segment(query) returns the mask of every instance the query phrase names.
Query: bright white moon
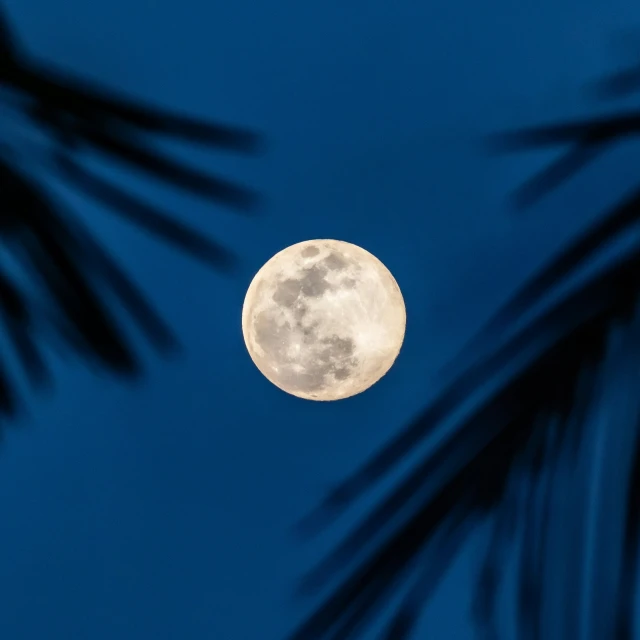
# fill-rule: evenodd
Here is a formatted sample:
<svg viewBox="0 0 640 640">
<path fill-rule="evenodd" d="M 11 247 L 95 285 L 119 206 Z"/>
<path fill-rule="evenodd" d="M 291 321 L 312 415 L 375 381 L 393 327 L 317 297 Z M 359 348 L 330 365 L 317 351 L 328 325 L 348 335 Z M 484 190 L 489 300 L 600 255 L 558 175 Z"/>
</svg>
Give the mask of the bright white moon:
<svg viewBox="0 0 640 640">
<path fill-rule="evenodd" d="M 406 319 L 405 305 L 398 285 L 390 272 L 376 257 L 356 245 L 336 240 L 312 240 L 293 245 L 276 254 L 258 272 L 249 286 L 243 306 L 242 325 L 244 340 L 252 360 L 265 377 L 282 390 L 299 397 L 314 400 L 337 400 L 361 393 L 379 380 L 391 367 L 399 353 L 404 338 Z"/>
</svg>

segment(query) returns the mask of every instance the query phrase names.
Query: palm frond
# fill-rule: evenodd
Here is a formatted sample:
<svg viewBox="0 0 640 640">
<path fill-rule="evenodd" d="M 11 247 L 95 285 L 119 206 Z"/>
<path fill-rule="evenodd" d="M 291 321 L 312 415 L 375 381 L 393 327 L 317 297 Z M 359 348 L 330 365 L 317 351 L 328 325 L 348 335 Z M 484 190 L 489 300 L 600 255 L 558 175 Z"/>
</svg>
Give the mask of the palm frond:
<svg viewBox="0 0 640 640">
<path fill-rule="evenodd" d="M 223 177 L 211 175 L 160 152 L 156 143 L 159 137 L 204 146 L 220 151 L 254 154 L 261 148 L 259 136 L 244 129 L 172 113 L 115 94 L 32 58 L 21 46 L 4 13 L 0 10 L 0 86 L 7 111 L 44 136 L 49 145 L 37 157 L 45 167 L 40 171 L 31 158 L 23 159 L 24 148 L 5 140 L 0 146 L 0 191 L 4 205 L 0 214 L 0 238 L 7 260 L 0 263 L 0 322 L 9 343 L 30 382 L 38 386 L 51 381 L 47 365 L 46 342 L 52 339 L 83 361 L 110 372 L 130 376 L 141 373 L 142 364 L 119 311 L 125 311 L 154 347 L 162 351 L 177 347 L 177 339 L 123 269 L 73 212 L 68 204 L 48 188 L 48 179 L 59 180 L 164 242 L 219 269 L 229 270 L 235 263 L 232 253 L 215 241 L 210 240 L 152 202 L 143 200 L 85 167 L 87 152 L 146 177 L 236 210 L 249 210 L 257 204 L 256 193 Z M 0 414 L 13 415 L 19 405 L 9 366 L 0 361 Z"/>
<path fill-rule="evenodd" d="M 202 236 L 158 208 L 138 199 L 81 166 L 68 155 L 59 154 L 55 161 L 58 168 L 68 181 L 86 193 L 91 195 L 110 206 L 115 214 L 124 216 L 127 220 L 148 231 L 153 235 L 216 267 L 227 268 L 233 264 L 234 259 L 231 253 L 221 245 Z"/>
<path fill-rule="evenodd" d="M 602 98 L 611 99 L 618 99 L 640 90 L 640 65 L 633 65 L 598 83 L 595 94 Z"/>
<path fill-rule="evenodd" d="M 571 278 L 584 270 L 601 250 L 636 226 L 640 215 L 640 194 L 638 190 L 589 228 L 516 292 L 454 363 L 455 378 L 418 417 L 337 488 L 299 526 L 312 534 L 345 510 L 409 457 L 428 447 L 432 436 L 441 436 L 340 544 L 301 582 L 306 591 L 330 590 L 310 616 L 289 636 L 289 640 L 333 640 L 362 637 L 392 602 L 390 618 L 378 620 L 379 639 L 400 640 L 411 637 L 426 603 L 456 555 L 481 523 L 490 524 L 491 532 L 477 582 L 472 614 L 485 639 L 501 637 L 497 601 L 508 564 L 517 572 L 517 587 L 512 603 L 517 613 L 517 637 L 529 640 L 578 638 L 631 640 L 635 589 L 638 578 L 640 421 L 640 250 L 637 244 L 571 286 Z M 499 138 L 512 149 L 561 144 L 573 145 L 565 158 L 524 186 L 530 202 L 557 185 L 619 138 L 640 134 L 640 114 L 621 114 L 607 118 L 544 127 Z M 558 287 L 569 285 L 568 292 L 551 297 Z"/>
<path fill-rule="evenodd" d="M 506 133 L 495 136 L 490 140 L 490 148 L 501 151 L 513 151 L 566 145 L 570 147 L 558 160 L 523 184 L 515 193 L 513 199 L 517 208 L 524 208 L 536 203 L 540 198 L 559 186 L 601 155 L 617 141 L 640 135 L 640 113 L 630 112 L 578 122 L 570 122 Z"/>
</svg>

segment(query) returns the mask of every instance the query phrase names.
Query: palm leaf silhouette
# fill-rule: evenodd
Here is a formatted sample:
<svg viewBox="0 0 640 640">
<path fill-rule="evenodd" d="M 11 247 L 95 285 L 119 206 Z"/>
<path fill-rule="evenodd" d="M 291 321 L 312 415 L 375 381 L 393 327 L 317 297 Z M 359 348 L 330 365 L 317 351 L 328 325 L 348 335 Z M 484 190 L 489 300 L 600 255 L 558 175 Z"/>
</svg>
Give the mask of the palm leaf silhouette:
<svg viewBox="0 0 640 640">
<path fill-rule="evenodd" d="M 628 640 L 632 637 L 640 530 L 640 245 L 623 251 L 592 275 L 583 271 L 601 251 L 638 226 L 640 219 L 640 188 L 580 235 L 518 290 L 447 369 L 450 381 L 436 400 L 371 459 L 338 486 L 299 527 L 310 534 L 340 514 L 413 454 L 429 449 L 327 557 L 303 579 L 302 589 L 313 592 L 329 587 L 328 594 L 288 640 L 359 638 L 370 632 L 374 620 L 385 629 L 376 637 L 389 640 L 410 638 L 425 605 L 454 558 L 481 523 L 490 531 L 471 610 L 481 638 L 517 637 L 529 640 L 605 639 Z M 517 190 L 515 203 L 528 206 L 621 139 L 640 134 L 640 112 L 524 130 L 492 139 L 492 145 L 508 150 L 567 145 L 566 155 Z M 498 612 L 498 599 L 508 596 L 516 613 L 516 626 L 507 633 Z M 578 281 L 559 297 L 556 290 L 577 276 Z M 516 589 L 504 590 L 509 574 Z"/>
<path fill-rule="evenodd" d="M 257 196 L 246 187 L 186 165 L 160 152 L 153 143 L 158 136 L 251 155 L 259 148 L 258 136 L 245 130 L 186 117 L 139 104 L 75 78 L 30 57 L 19 45 L 4 15 L 0 11 L 0 84 L 3 107 L 49 141 L 45 151 L 24 158 L 25 146 L 0 145 L 0 190 L 4 204 L 0 218 L 0 239 L 5 249 L 0 267 L 0 318 L 9 342 L 31 382 L 38 385 L 50 380 L 42 345 L 49 339 L 94 365 L 118 374 L 136 375 L 142 366 L 122 323 L 116 319 L 115 306 L 124 308 L 157 349 L 175 348 L 176 338 L 115 260 L 58 196 L 47 187 L 47 178 L 56 179 L 104 205 L 106 209 L 180 249 L 222 270 L 234 266 L 234 257 L 224 247 L 193 230 L 151 202 L 140 199 L 83 166 L 82 153 L 91 152 L 146 177 L 235 209 L 251 209 Z M 15 388 L 7 366 L 0 361 L 0 412 L 10 416 L 18 407 Z M 35 160 L 43 161 L 47 173 L 36 171 Z"/>
</svg>

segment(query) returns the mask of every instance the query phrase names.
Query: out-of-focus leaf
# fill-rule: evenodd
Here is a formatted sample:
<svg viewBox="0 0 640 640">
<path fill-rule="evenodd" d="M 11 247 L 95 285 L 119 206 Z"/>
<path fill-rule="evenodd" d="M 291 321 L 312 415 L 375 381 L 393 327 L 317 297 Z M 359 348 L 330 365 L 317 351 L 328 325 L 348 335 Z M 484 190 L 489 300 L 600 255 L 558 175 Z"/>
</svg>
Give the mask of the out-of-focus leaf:
<svg viewBox="0 0 640 640">
<path fill-rule="evenodd" d="M 163 241 L 222 270 L 233 266 L 233 254 L 149 201 L 145 201 L 83 167 L 83 152 L 98 153 L 118 166 L 136 170 L 141 175 L 236 209 L 252 209 L 257 197 L 250 189 L 182 162 L 155 148 L 158 136 L 223 151 L 254 155 L 261 147 L 260 137 L 248 130 L 178 114 L 141 103 L 82 80 L 31 57 L 18 42 L 4 13 L 0 11 L 0 99 L 29 126 L 37 127 L 51 142 L 39 157 L 46 170 L 55 169 L 55 177 Z M 0 140 L 0 194 L 4 203 L 0 215 L 0 245 L 14 258 L 13 271 L 0 262 L 0 325 L 31 383 L 38 385 L 49 380 L 43 345 L 55 335 L 68 352 L 101 369 L 130 376 L 139 374 L 143 368 L 121 311 L 126 313 L 156 348 L 165 351 L 177 347 L 176 338 L 128 276 L 97 238 L 74 216 L 62 198 L 53 197 L 40 170 L 24 161 L 22 149 Z M 0 413 L 13 414 L 18 406 L 16 393 L 0 357 Z"/>
<path fill-rule="evenodd" d="M 637 191 L 574 240 L 510 297 L 453 365 L 455 376 L 433 402 L 407 427 L 336 488 L 300 527 L 312 532 L 352 504 L 385 475 L 419 452 L 419 459 L 303 581 L 306 591 L 330 587 L 315 609 L 290 636 L 289 640 L 331 640 L 366 637 L 381 612 L 391 607 L 391 618 L 376 637 L 386 640 L 411 638 L 424 607 L 470 533 L 483 521 L 493 524 L 473 601 L 473 616 L 482 637 L 493 640 L 501 637 L 498 622 L 498 597 L 510 598 L 516 614 L 516 627 L 508 636 L 531 640 L 565 640 L 569 638 L 631 640 L 638 573 L 640 463 L 640 247 L 631 247 L 593 273 L 582 272 L 602 250 L 638 225 L 640 196 Z M 562 144 L 573 145 L 564 157 L 536 177 L 520 192 L 534 199 L 563 182 L 613 142 L 640 133 L 640 114 L 625 113 L 610 117 L 538 128 L 497 138 L 503 149 L 537 148 Z M 506 563 L 516 560 L 516 589 L 509 594 L 501 593 Z M 557 289 L 579 274 L 584 277 L 557 296 Z M 423 450 L 430 437 L 446 427 L 431 449 Z"/>
<path fill-rule="evenodd" d="M 167 214 L 162 212 L 156 207 L 148 205 L 101 178 L 84 169 L 69 157 L 61 154 L 56 159 L 56 164 L 65 177 L 82 191 L 95 197 L 105 204 L 110 205 L 112 212 L 123 217 L 130 222 L 148 231 L 153 235 L 218 268 L 227 269 L 233 266 L 234 258 L 228 250 L 203 236 Z"/>
</svg>

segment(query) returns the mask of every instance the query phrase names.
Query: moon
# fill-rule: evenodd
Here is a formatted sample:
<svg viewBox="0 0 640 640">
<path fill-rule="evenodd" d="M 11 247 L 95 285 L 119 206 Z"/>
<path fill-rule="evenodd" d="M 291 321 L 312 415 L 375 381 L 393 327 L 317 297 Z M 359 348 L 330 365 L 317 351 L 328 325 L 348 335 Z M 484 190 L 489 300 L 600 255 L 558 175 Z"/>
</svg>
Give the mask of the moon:
<svg viewBox="0 0 640 640">
<path fill-rule="evenodd" d="M 388 372 L 399 354 L 404 338 L 406 322 L 405 304 L 398 283 L 382 262 L 361 247 L 343 241 L 323 239 L 301 242 L 288 247 L 275 255 L 258 271 L 247 290 L 242 311 L 242 330 L 247 349 L 255 365 L 266 378 L 281 390 L 298 397 L 318 401 L 340 400 L 361 393 L 373 385 Z"/>
</svg>

